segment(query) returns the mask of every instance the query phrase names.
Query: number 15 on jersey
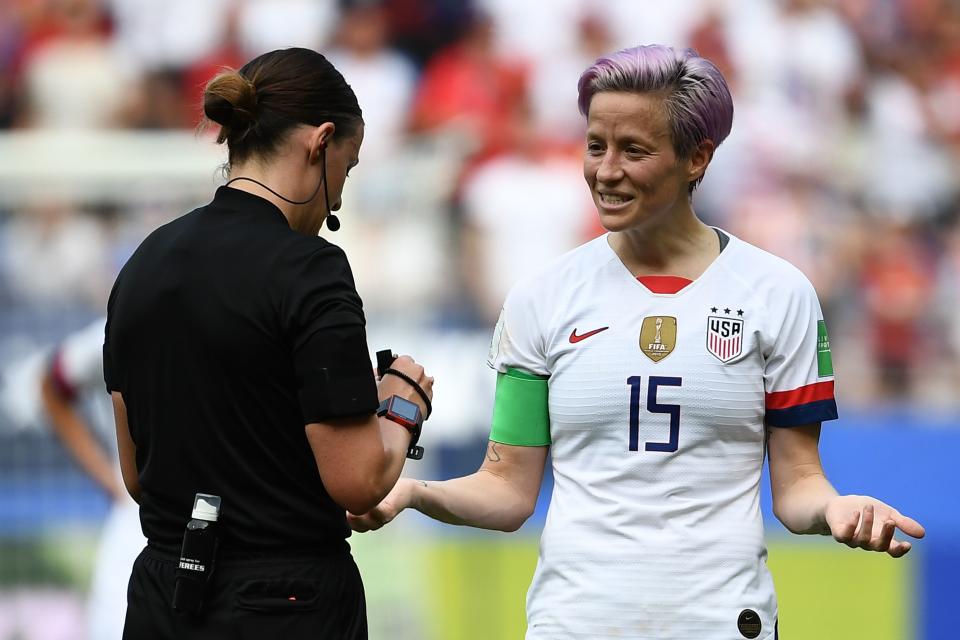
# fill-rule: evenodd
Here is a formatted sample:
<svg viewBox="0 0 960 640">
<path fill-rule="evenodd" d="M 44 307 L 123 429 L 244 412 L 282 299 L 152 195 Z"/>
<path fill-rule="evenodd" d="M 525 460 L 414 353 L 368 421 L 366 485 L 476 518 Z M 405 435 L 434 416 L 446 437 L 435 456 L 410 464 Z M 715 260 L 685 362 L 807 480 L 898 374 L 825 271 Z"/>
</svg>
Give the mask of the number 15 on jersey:
<svg viewBox="0 0 960 640">
<path fill-rule="evenodd" d="M 657 401 L 657 391 L 662 386 L 682 386 L 682 377 L 652 376 L 647 379 L 646 392 L 646 411 L 651 414 L 666 414 L 670 416 L 669 425 L 669 436 L 666 442 L 648 441 L 644 443 L 644 450 L 655 452 L 673 452 L 678 451 L 680 423 L 680 406 L 676 404 L 662 404 Z M 630 390 L 629 417 L 629 451 L 639 451 L 640 412 L 642 376 L 631 376 L 626 380 Z"/>
</svg>

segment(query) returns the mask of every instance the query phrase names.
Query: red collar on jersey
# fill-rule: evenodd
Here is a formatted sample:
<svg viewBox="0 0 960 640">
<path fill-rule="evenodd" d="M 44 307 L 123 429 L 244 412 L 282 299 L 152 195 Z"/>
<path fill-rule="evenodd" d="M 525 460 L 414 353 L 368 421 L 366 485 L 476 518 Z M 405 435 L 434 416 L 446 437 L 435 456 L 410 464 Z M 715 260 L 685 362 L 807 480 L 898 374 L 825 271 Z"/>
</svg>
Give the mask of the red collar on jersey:
<svg viewBox="0 0 960 640">
<path fill-rule="evenodd" d="M 637 280 L 653 293 L 660 294 L 673 294 L 677 293 L 688 285 L 694 281 L 679 276 L 659 275 L 649 275 L 647 276 L 638 276 Z"/>
</svg>

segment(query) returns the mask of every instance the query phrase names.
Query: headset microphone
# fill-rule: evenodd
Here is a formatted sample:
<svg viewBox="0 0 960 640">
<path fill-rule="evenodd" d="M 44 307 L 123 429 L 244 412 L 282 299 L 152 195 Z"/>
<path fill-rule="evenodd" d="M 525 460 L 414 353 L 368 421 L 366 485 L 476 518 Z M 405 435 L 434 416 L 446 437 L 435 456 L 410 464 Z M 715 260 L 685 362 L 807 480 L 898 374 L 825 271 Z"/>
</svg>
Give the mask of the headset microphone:
<svg viewBox="0 0 960 640">
<path fill-rule="evenodd" d="M 321 142 L 320 149 L 322 153 L 323 170 L 323 174 L 313 193 L 308 199 L 301 201 L 296 201 L 288 199 L 261 182 L 252 178 L 240 176 L 229 180 L 224 184 L 227 186 L 236 181 L 247 181 L 252 182 L 262 187 L 279 198 L 291 204 L 298 205 L 306 204 L 314 199 L 322 186 L 323 188 L 325 205 L 328 212 L 326 219 L 327 228 L 332 232 L 336 231 L 340 228 L 341 224 L 337 216 L 333 214 L 330 208 L 326 177 L 326 146 L 325 142 Z"/>
<path fill-rule="evenodd" d="M 322 152 L 323 172 L 324 177 L 323 181 L 323 186 L 325 206 L 328 213 L 326 220 L 327 228 L 332 232 L 337 231 L 341 225 L 339 219 L 333 213 L 330 207 L 330 203 L 328 193 L 326 176 L 327 174 L 326 151 L 326 144 L 324 140 L 321 144 L 320 148 Z"/>
</svg>

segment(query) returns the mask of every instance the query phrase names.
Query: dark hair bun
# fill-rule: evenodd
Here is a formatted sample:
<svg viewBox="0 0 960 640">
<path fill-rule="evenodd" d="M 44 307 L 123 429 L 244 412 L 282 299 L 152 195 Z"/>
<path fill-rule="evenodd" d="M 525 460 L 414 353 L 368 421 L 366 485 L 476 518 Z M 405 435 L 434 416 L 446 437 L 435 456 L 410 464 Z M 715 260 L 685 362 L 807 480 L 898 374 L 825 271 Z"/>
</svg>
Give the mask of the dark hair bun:
<svg viewBox="0 0 960 640">
<path fill-rule="evenodd" d="M 214 122 L 221 125 L 217 138 L 217 143 L 226 143 L 229 151 L 228 167 L 252 158 L 268 159 L 296 127 L 303 125 L 317 127 L 329 121 L 336 126 L 335 137 L 349 137 L 356 134 L 363 122 L 362 113 L 354 93 L 339 71 L 321 53 L 305 48 L 277 49 L 258 56 L 236 71 L 228 69 L 208 82 L 203 96 L 204 124 Z"/>
<path fill-rule="evenodd" d="M 222 126 L 221 131 L 217 142 L 244 137 L 255 124 L 257 117 L 257 100 L 256 89 L 251 81 L 236 71 L 230 70 L 218 75 L 207 84 L 203 99 L 203 106 L 206 117 Z"/>
</svg>

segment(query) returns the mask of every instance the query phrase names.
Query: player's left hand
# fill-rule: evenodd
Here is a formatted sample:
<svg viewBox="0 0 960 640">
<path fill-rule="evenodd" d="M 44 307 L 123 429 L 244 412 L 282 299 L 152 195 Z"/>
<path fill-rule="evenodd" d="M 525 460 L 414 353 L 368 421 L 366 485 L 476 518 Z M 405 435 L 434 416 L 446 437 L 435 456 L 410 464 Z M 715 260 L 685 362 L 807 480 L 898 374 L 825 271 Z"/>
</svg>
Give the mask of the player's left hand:
<svg viewBox="0 0 960 640">
<path fill-rule="evenodd" d="M 887 553 L 895 558 L 904 556 L 912 547 L 911 542 L 894 538 L 894 534 L 897 529 L 914 538 L 922 538 L 925 534 L 925 529 L 919 522 L 901 514 L 894 508 L 872 497 L 855 495 L 846 495 L 833 497 L 826 505 L 825 518 L 831 533 L 836 540 L 851 547 Z"/>
</svg>

